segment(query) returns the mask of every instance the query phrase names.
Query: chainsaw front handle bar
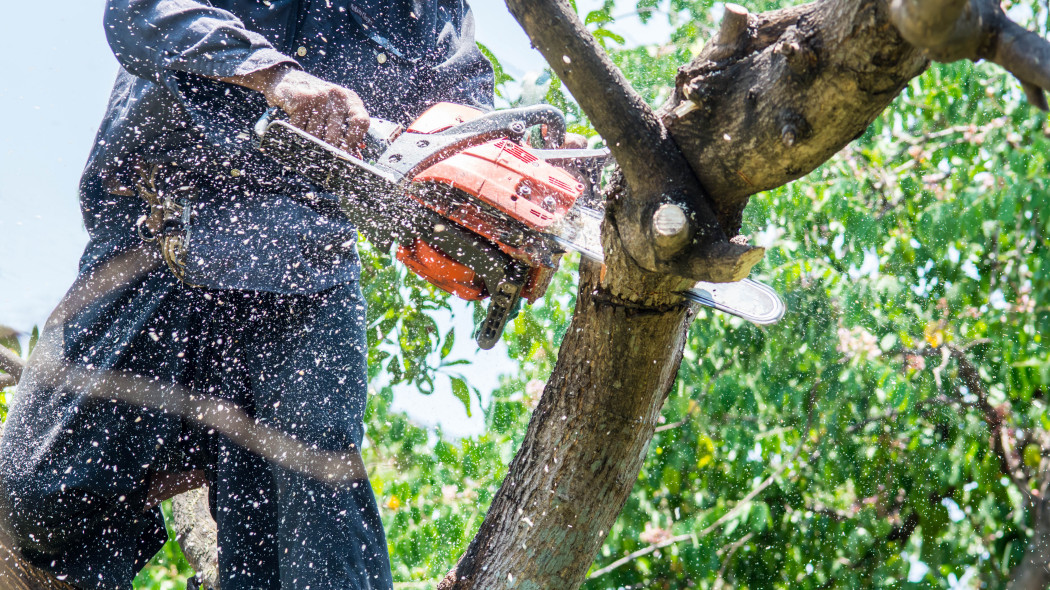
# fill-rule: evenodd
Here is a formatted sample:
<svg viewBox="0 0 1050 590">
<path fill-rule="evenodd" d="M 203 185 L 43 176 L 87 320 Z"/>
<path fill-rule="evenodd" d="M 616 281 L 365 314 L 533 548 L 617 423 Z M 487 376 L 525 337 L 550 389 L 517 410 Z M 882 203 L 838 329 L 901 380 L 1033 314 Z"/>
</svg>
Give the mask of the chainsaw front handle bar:
<svg viewBox="0 0 1050 590">
<path fill-rule="evenodd" d="M 426 134 L 402 133 L 403 128 L 399 124 L 377 117 L 372 118 L 364 139 L 363 156 L 380 164 L 386 155 L 387 163 L 404 162 L 412 165 L 412 172 L 424 168 L 423 162 L 431 163 L 457 151 L 495 139 L 506 138 L 521 140 L 528 128 L 537 125 L 545 125 L 544 145 L 545 149 L 557 149 L 563 145 L 566 137 L 567 126 L 564 114 L 552 105 L 542 104 L 488 112 L 474 119 L 436 133 Z M 257 140 L 261 140 L 270 124 L 276 120 L 284 120 L 288 118 L 279 107 L 271 107 L 262 115 L 253 128 Z M 408 153 L 391 158 L 389 153 L 395 145 Z M 403 149 L 414 144 L 417 150 Z M 399 143 L 400 135 L 408 136 Z M 434 157 L 436 152 L 441 152 L 440 157 Z"/>
</svg>

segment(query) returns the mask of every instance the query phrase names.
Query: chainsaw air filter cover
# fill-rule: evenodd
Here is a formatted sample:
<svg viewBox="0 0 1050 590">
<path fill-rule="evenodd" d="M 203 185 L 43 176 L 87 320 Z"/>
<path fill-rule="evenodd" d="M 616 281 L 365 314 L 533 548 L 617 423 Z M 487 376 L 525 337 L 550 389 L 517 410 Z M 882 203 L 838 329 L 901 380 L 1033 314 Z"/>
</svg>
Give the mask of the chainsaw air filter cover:
<svg viewBox="0 0 1050 590">
<path fill-rule="evenodd" d="M 521 295 L 531 302 L 543 294 L 560 260 L 561 250 L 551 239 L 541 233 L 566 215 L 585 188 L 575 177 L 535 156 L 529 148 L 507 138 L 489 141 L 461 151 L 439 161 L 415 175 L 411 192 L 413 197 L 445 218 L 486 239 L 513 258 L 529 267 Z M 465 299 L 474 300 L 488 296 L 483 284 L 470 269 L 421 240 L 399 249 L 398 258 L 415 272 L 434 284 Z M 475 118 L 483 112 L 460 105 L 439 103 L 422 115 L 408 130 L 415 133 L 435 133 Z"/>
</svg>

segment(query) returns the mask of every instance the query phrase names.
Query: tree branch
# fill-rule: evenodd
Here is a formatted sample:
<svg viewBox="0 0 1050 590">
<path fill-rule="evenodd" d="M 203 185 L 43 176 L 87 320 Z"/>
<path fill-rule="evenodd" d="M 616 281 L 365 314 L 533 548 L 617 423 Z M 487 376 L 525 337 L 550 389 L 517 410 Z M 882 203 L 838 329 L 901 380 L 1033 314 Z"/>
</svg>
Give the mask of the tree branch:
<svg viewBox="0 0 1050 590">
<path fill-rule="evenodd" d="M 675 92 L 658 113 L 702 183 L 714 199 L 719 222 L 730 236 L 739 230 L 743 210 L 750 195 L 785 184 L 810 172 L 863 132 L 914 76 L 922 72 L 928 62 L 920 51 L 902 39 L 889 24 L 887 6 L 880 0 L 841 1 L 826 0 L 750 16 L 746 31 L 735 45 L 720 40 L 708 44 L 692 62 L 679 70 Z"/>
<path fill-rule="evenodd" d="M 630 190 L 616 193 L 610 198 L 608 231 L 614 232 L 623 249 L 638 266 L 646 270 L 688 278 L 729 281 L 744 278 L 765 250 L 729 242 L 713 211 L 711 202 L 678 147 L 654 112 L 634 90 L 566 2 L 559 0 L 507 0 L 507 6 L 553 69 L 580 104 L 599 133 L 605 138 Z M 725 35 L 730 36 L 740 31 L 739 19 L 730 19 Z M 606 256 L 617 256 L 615 247 Z"/>
<path fill-rule="evenodd" d="M 13 351 L 4 346 L 0 346 L 0 370 L 12 377 L 15 383 L 20 380 L 26 363 Z M 10 385 L 2 385 L 5 387 Z"/>
<path fill-rule="evenodd" d="M 736 552 L 749 541 L 754 535 L 754 533 L 748 533 L 731 544 L 724 547 L 716 552 L 719 556 L 724 551 L 728 551 L 716 577 L 716 581 L 713 587 L 714 590 L 720 590 L 727 586 L 724 577 L 730 563 Z"/>
<path fill-rule="evenodd" d="M 1048 107 L 1043 90 L 1050 90 L 1050 43 L 1036 34 L 1025 29 L 1007 17 L 997 0 L 890 0 L 890 19 L 906 40 L 924 50 L 933 59 L 946 62 L 968 59 L 974 61 L 985 59 L 1000 65 L 1019 79 L 1031 104 L 1045 111 Z"/>
<path fill-rule="evenodd" d="M 1033 497 L 1027 480 L 1017 475 L 1022 462 L 1018 459 L 1011 457 L 1012 453 L 1006 438 L 1006 432 L 1004 428 L 1004 416 L 989 403 L 987 390 L 977 368 L 970 360 L 964 351 L 952 345 L 948 345 L 951 355 L 956 361 L 959 367 L 960 375 L 967 387 L 977 398 L 975 406 L 980 412 L 982 417 L 988 428 L 993 451 L 999 459 L 1000 469 L 1010 479 L 1021 494 L 1030 502 Z"/>
<path fill-rule="evenodd" d="M 968 357 L 965 351 L 969 349 L 970 344 L 963 348 L 952 345 L 905 351 L 906 353 L 929 357 L 943 359 L 942 368 L 949 359 L 955 360 L 959 368 L 959 374 L 967 388 L 978 400 L 973 403 L 963 402 L 960 396 L 954 401 L 964 407 L 971 407 L 977 410 L 988 428 L 991 448 L 998 460 L 1001 473 L 1009 478 L 1028 503 L 1032 501 L 1033 497 L 1028 480 L 1018 475 L 1022 461 L 1014 457 L 1006 438 L 1007 433 L 1004 429 L 1004 416 L 988 401 L 988 393 L 977 368 Z"/>
<path fill-rule="evenodd" d="M 220 583 L 218 571 L 217 536 L 217 526 L 210 513 L 208 486 L 177 495 L 172 498 L 172 511 L 173 517 L 171 525 L 186 560 L 194 570 L 196 579 L 210 590 L 220 590 Z"/>
</svg>

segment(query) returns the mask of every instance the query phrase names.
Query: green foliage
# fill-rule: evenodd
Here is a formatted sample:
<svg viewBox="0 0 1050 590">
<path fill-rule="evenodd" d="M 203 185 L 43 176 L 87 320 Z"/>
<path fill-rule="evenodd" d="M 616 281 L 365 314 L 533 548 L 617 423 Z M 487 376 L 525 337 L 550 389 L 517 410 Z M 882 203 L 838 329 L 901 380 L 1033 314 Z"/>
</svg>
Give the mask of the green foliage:
<svg viewBox="0 0 1050 590">
<path fill-rule="evenodd" d="M 133 588 L 143 590 L 185 590 L 187 577 L 193 576 L 193 572 L 184 558 L 171 528 L 167 525 L 168 540 L 162 548 L 139 573 L 133 581 Z M 171 520 L 171 500 L 162 503 L 161 507 L 165 518 L 166 526 Z"/>
<path fill-rule="evenodd" d="M 369 426 L 368 439 L 364 454 L 371 481 L 382 510 L 396 580 L 407 582 L 437 580 L 444 575 L 466 547 L 485 515 L 479 506 L 487 506 L 504 475 L 513 447 L 508 435 L 493 433 L 457 442 L 447 441 L 439 432 L 432 432 L 415 425 L 403 414 L 390 412 L 393 391 L 387 386 L 371 398 L 366 419 Z"/>
<path fill-rule="evenodd" d="M 1050 363 L 1043 340 L 1050 314 L 1041 303 L 1050 299 L 1046 208 L 1049 141 L 1045 117 L 1024 103 L 1015 83 L 992 66 L 937 65 L 912 84 L 863 137 L 803 180 L 751 199 L 744 231 L 773 246 L 757 273 L 786 296 L 790 313 L 780 324 L 762 329 L 704 310 L 693 325 L 678 384 L 663 412 L 668 429 L 656 435 L 636 488 L 594 568 L 680 535 L 692 537 L 643 555 L 585 585 L 587 589 L 713 587 L 719 579 L 730 587 L 767 588 L 870 587 L 947 588 L 964 578 L 988 588 L 1004 587 L 1025 548 L 1030 517 L 1015 486 L 1001 473 L 979 405 L 983 399 L 1008 418 L 1009 435 L 1030 475 L 1049 450 L 1029 441 L 1048 427 L 1045 399 Z M 971 391 L 946 345 L 958 346 L 977 369 L 984 392 Z M 644 73 L 661 67 L 649 62 L 636 68 Z"/>
<path fill-rule="evenodd" d="M 507 74 L 497 56 L 486 46 L 479 42 L 477 45 L 482 54 L 489 60 L 493 67 L 495 91 L 496 95 L 501 98 L 507 99 L 505 87 L 506 84 L 514 81 L 513 77 Z"/>
<path fill-rule="evenodd" d="M 18 332 L 6 326 L 0 325 L 0 346 L 12 352 L 16 355 L 22 358 L 27 358 L 34 349 L 39 338 L 39 329 L 35 325 L 29 335 L 26 348 L 24 352 L 19 336 Z M 7 395 L 13 393 L 14 386 L 4 387 L 0 386 L 0 425 L 7 419 L 8 406 Z M 7 378 L 6 374 L 1 371 L 0 374 Z"/>
</svg>

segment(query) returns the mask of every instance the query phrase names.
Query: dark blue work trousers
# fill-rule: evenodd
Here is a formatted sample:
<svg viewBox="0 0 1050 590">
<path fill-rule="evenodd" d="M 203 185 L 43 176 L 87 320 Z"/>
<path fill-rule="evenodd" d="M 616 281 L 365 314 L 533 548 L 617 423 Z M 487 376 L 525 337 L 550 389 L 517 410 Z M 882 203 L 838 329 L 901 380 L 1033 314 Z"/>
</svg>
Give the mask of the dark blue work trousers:
<svg viewBox="0 0 1050 590">
<path fill-rule="evenodd" d="M 203 468 L 211 482 L 212 508 L 219 530 L 220 582 L 223 589 L 387 589 L 392 587 L 386 543 L 373 493 L 366 478 L 335 485 L 281 466 L 243 448 L 216 431 L 164 411 L 102 397 L 96 392 L 127 385 L 114 376 L 138 375 L 157 384 L 233 402 L 261 424 L 280 430 L 313 449 L 340 451 L 360 448 L 366 399 L 365 303 L 356 282 L 310 295 L 208 290 L 180 285 L 164 267 L 159 267 L 120 285 L 44 331 L 12 405 L 0 445 L 0 471 L 7 528 L 28 559 L 82 588 L 130 589 L 133 576 L 167 539 L 159 509 L 144 509 L 149 478 L 157 471 Z M 78 377 L 56 378 L 42 358 L 75 365 Z M 84 395 L 84 375 L 93 380 L 94 395 Z"/>
</svg>

